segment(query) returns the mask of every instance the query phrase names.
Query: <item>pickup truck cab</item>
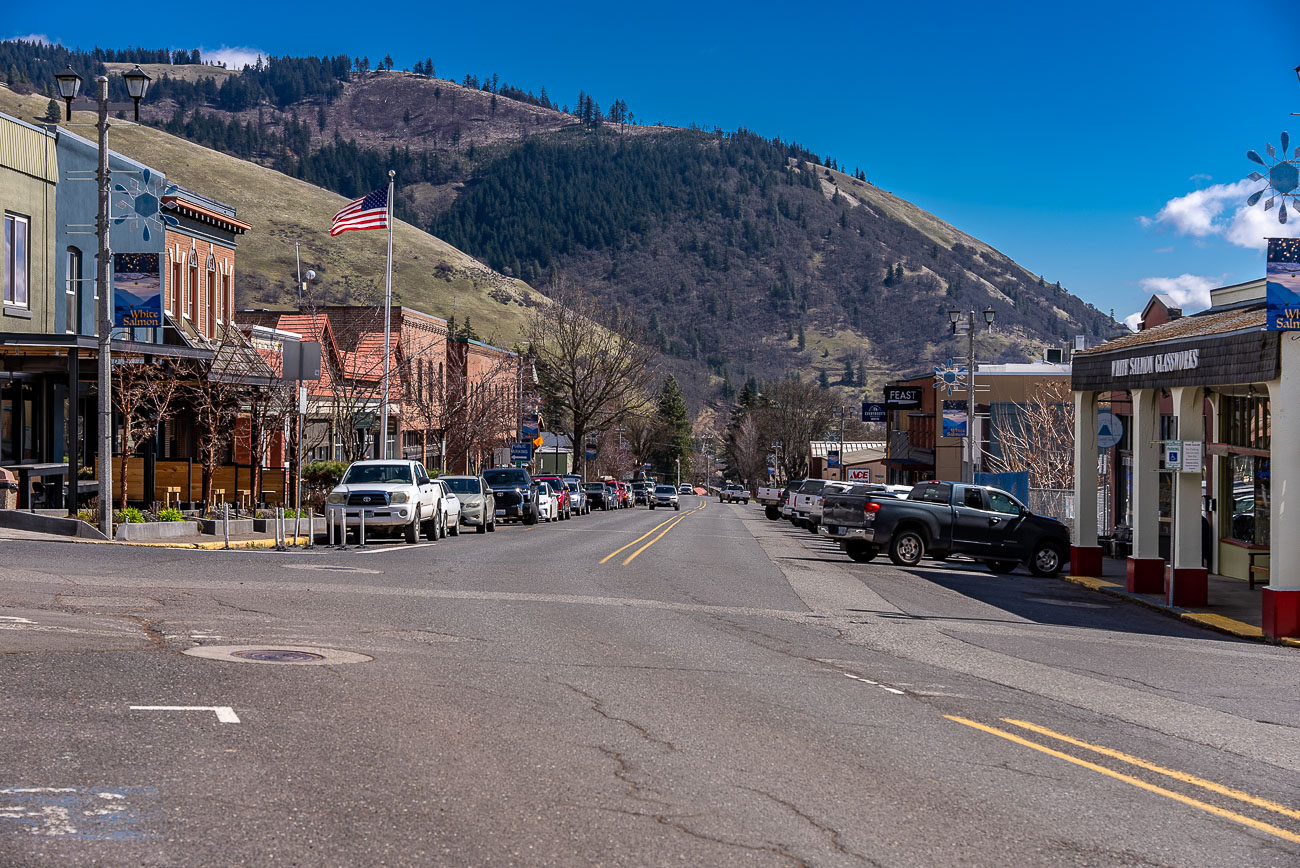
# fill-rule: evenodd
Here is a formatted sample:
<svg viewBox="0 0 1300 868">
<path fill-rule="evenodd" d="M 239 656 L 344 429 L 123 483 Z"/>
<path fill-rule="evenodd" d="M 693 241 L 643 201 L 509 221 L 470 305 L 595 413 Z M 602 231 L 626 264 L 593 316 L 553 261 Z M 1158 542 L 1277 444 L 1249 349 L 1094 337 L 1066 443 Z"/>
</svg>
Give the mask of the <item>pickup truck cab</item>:
<svg viewBox="0 0 1300 868">
<path fill-rule="evenodd" d="M 995 572 L 1010 572 L 1023 563 L 1037 576 L 1054 576 L 1061 568 L 1069 548 L 1068 529 L 1057 520 L 1034 514 L 1011 494 L 1000 489 L 952 482 L 926 482 L 915 485 L 906 499 L 896 499 L 887 492 L 871 490 L 872 486 L 856 486 L 847 492 L 828 494 L 823 507 L 823 534 L 835 540 L 853 560 L 865 563 L 884 551 L 895 565 L 914 566 L 925 556 L 938 557 L 961 554 L 983 562 Z"/>
<path fill-rule="evenodd" d="M 719 501 L 731 503 L 741 502 L 748 504 L 750 497 L 749 490 L 736 483 L 726 483 L 719 491 Z"/>
<path fill-rule="evenodd" d="M 781 514 L 781 504 L 784 492 L 783 488 L 770 486 L 760 486 L 757 490 L 756 501 L 764 507 L 764 513 L 767 518 L 774 521 L 779 519 Z"/>
<path fill-rule="evenodd" d="M 802 485 L 804 481 L 802 478 L 788 481 L 782 493 L 780 512 L 780 518 L 792 519 L 792 517 L 796 493 Z"/>
<path fill-rule="evenodd" d="M 407 543 L 416 543 L 422 532 L 429 540 L 435 540 L 446 534 L 448 526 L 445 522 L 444 488 L 429 477 L 421 462 L 405 460 L 370 460 L 355 462 L 348 467 L 342 478 L 327 497 L 326 505 L 345 534 L 348 529 L 359 529 L 363 521 L 369 533 L 381 532 L 402 533 Z"/>
<path fill-rule="evenodd" d="M 824 487 L 833 481 L 822 479 L 805 479 L 794 493 L 790 514 L 790 520 L 797 527 L 806 527 L 813 532 L 817 532 L 817 524 L 812 517 L 814 505 L 820 505 L 820 495 Z"/>
</svg>

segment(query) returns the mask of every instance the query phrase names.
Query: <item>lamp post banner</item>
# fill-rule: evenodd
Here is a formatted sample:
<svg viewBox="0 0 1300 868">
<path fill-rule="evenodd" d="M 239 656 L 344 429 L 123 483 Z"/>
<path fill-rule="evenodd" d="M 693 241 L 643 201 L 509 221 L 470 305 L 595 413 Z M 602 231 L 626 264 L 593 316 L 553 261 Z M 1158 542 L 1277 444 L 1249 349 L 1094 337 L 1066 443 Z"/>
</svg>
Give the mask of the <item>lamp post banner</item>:
<svg viewBox="0 0 1300 868">
<path fill-rule="evenodd" d="M 1267 329 L 1277 331 L 1300 330 L 1300 239 L 1288 238 L 1269 238 L 1267 250 L 1266 283 L 1267 311 Z"/>
<path fill-rule="evenodd" d="M 114 327 L 119 328 L 161 328 L 163 323 L 161 283 L 159 269 L 159 255 L 155 253 L 113 253 L 113 270 Z"/>
</svg>

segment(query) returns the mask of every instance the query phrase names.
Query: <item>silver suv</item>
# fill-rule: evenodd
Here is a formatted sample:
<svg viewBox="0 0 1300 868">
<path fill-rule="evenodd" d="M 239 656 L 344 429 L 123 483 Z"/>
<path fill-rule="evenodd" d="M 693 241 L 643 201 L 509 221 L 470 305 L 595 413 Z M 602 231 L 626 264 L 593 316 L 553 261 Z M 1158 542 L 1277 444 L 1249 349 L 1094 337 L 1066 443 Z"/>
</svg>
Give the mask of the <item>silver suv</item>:
<svg viewBox="0 0 1300 868">
<path fill-rule="evenodd" d="M 650 510 L 659 507 L 671 507 L 676 510 L 680 511 L 680 503 L 677 491 L 672 485 L 662 484 L 657 486 L 648 495 L 648 503 Z"/>
</svg>

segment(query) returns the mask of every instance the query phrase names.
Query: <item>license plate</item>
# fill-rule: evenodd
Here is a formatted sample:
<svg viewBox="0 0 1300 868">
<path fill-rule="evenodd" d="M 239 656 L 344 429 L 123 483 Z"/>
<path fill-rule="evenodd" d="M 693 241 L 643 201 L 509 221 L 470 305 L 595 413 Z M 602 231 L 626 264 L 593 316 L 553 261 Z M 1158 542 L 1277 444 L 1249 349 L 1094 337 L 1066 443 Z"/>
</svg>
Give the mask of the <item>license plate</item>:
<svg viewBox="0 0 1300 868">
<path fill-rule="evenodd" d="M 838 535 L 846 535 L 846 528 L 841 526 L 835 528 L 835 533 Z"/>
<path fill-rule="evenodd" d="M 503 516 L 507 513 L 505 509 L 498 509 L 494 512 L 496 516 Z"/>
</svg>

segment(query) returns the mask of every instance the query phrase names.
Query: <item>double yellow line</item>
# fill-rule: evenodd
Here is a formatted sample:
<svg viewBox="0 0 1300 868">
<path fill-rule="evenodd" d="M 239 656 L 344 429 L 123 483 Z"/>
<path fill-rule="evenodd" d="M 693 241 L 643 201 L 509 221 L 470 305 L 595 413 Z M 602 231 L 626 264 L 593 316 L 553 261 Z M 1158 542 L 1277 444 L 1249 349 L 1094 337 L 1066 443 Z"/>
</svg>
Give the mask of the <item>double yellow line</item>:
<svg viewBox="0 0 1300 868">
<path fill-rule="evenodd" d="M 1300 843 L 1300 834 L 1165 788 L 1052 748 L 1001 729 L 961 717 L 944 715 L 950 720 L 985 732 L 1195 808 L 1294 843 Z M 1275 802 L 1186 773 L 1170 769 L 1114 749 L 1085 742 L 1027 721 L 1003 718 L 1002 722 L 1196 787 L 1293 819 L 1300 820 L 1300 811 Z"/>
<path fill-rule="evenodd" d="M 680 515 L 662 522 L 643 535 L 623 546 L 601 559 L 600 564 L 606 563 L 624 551 L 634 546 L 659 531 L 659 533 L 623 560 L 620 565 L 627 565 L 640 554 L 664 536 L 687 517 L 706 508 L 707 501 L 699 506 Z"/>
</svg>

